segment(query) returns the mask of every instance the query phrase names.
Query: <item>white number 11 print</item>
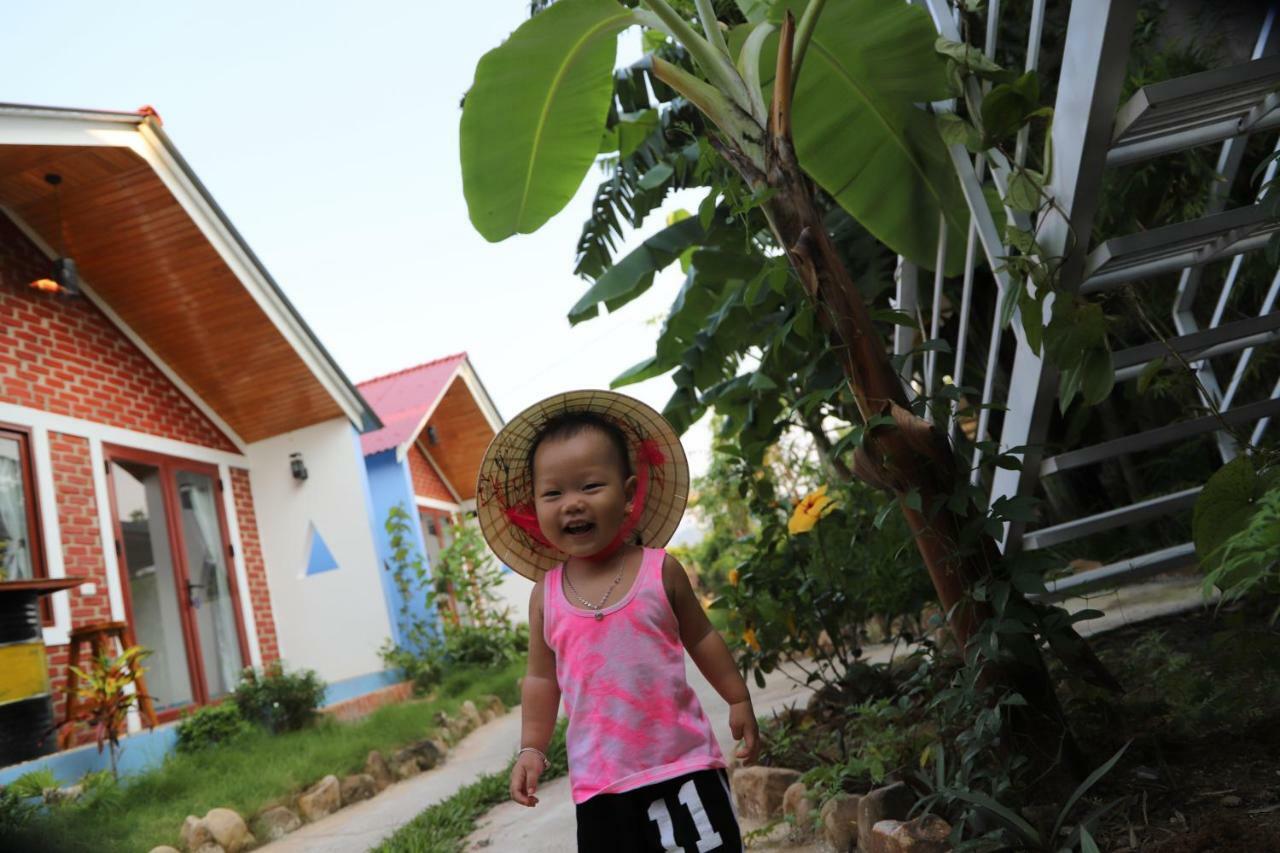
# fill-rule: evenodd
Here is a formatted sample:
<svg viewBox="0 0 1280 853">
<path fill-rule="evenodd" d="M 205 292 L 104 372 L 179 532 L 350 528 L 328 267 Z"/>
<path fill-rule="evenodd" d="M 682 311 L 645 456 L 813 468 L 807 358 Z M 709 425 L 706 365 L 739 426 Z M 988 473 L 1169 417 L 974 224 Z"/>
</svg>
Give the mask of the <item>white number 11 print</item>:
<svg viewBox="0 0 1280 853">
<path fill-rule="evenodd" d="M 678 793 L 678 800 L 688 810 L 698 832 L 697 849 L 698 853 L 704 853 L 722 846 L 722 839 L 719 833 L 714 831 L 709 818 L 700 799 L 693 780 L 689 780 L 682 785 Z M 658 825 L 661 843 L 666 853 L 682 853 L 682 848 L 676 846 L 672 818 L 664 800 L 658 798 L 648 807 L 648 818 Z"/>
</svg>

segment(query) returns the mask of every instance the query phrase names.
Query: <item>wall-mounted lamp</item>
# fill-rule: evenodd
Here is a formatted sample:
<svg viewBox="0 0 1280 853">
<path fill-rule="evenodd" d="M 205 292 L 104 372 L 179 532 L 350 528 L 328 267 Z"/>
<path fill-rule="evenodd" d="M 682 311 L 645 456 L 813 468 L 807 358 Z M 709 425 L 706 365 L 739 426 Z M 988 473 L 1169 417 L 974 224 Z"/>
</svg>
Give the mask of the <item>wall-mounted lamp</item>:
<svg viewBox="0 0 1280 853">
<path fill-rule="evenodd" d="M 45 181 L 54 188 L 59 234 L 60 249 L 64 255 L 54 261 L 51 277 L 37 279 L 29 283 L 30 288 L 49 293 L 61 293 L 71 296 L 80 295 L 77 269 L 74 260 L 65 256 L 65 228 L 62 220 L 60 186 L 62 178 L 58 173 L 45 174 Z"/>
<path fill-rule="evenodd" d="M 438 435 L 434 426 L 428 425 L 426 429 L 427 440 L 430 445 L 438 445 Z"/>
<path fill-rule="evenodd" d="M 290 454 L 290 468 L 293 478 L 300 482 L 305 481 L 308 477 L 308 472 L 300 452 L 294 452 Z"/>
</svg>

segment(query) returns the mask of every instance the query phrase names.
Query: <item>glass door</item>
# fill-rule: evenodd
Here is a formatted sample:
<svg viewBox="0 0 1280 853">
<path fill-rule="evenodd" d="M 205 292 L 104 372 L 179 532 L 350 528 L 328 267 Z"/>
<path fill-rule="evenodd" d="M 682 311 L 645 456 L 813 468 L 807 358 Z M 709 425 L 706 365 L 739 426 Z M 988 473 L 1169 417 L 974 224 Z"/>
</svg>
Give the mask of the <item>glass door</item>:
<svg viewBox="0 0 1280 853">
<path fill-rule="evenodd" d="M 179 470 L 176 474 L 184 552 L 188 575 L 189 603 L 192 610 L 199 640 L 199 652 L 209 698 L 216 698 L 231 692 L 237 683 L 244 663 L 234 597 L 228 570 L 227 549 L 221 523 L 216 494 L 217 478 L 193 471 Z"/>
<path fill-rule="evenodd" d="M 125 581 L 128 616 L 137 643 L 153 652 L 146 662 L 148 687 L 158 714 L 184 707 L 195 701 L 186 636 L 184 604 L 185 590 L 173 554 L 162 469 L 155 465 L 130 460 L 114 459 L 111 465 L 111 479 L 117 523 L 117 540 L 122 556 L 120 569 Z"/>
<path fill-rule="evenodd" d="M 127 449 L 107 448 L 122 578 L 129 620 L 137 642 L 154 653 L 148 660 L 148 686 L 159 714 L 173 717 L 182 706 L 207 703 L 232 691 L 247 658 L 237 592 L 231 570 L 217 470 L 210 466 Z"/>
</svg>

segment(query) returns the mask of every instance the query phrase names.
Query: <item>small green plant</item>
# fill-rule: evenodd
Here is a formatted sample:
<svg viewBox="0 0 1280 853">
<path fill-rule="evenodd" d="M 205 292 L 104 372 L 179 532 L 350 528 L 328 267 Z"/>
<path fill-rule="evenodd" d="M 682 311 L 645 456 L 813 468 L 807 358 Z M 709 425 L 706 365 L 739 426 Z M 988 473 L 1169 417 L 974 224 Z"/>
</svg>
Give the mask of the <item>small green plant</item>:
<svg viewBox="0 0 1280 853">
<path fill-rule="evenodd" d="M 388 640 L 379 651 L 386 666 L 400 670 L 420 694 L 439 684 L 448 668 L 460 665 L 501 666 L 518 658 L 528 648 L 527 626 L 513 626 L 496 590 L 502 581 L 502 570 L 491 558 L 475 525 L 457 522 L 450 527 L 451 541 L 429 568 L 414 545 L 410 514 L 401 506 L 392 507 L 385 524 L 393 551 L 388 565 L 401 598 L 399 621 L 400 644 Z M 438 623 L 425 619 L 409 605 L 419 595 L 424 597 L 427 611 L 439 614 Z"/>
<path fill-rule="evenodd" d="M 312 721 L 325 696 L 326 685 L 313 670 L 306 669 L 287 673 L 282 664 L 277 660 L 259 672 L 249 667 L 243 671 L 242 678 L 233 695 L 235 703 L 244 719 L 261 726 L 274 733 L 293 731 L 303 728 Z"/>
<path fill-rule="evenodd" d="M 416 652 L 395 644 L 388 638 L 379 650 L 379 655 L 388 669 L 400 671 L 405 679 L 412 682 L 417 693 L 424 694 L 439 683 L 443 675 L 443 669 L 439 653 L 428 650 L 424 652 Z"/>
<path fill-rule="evenodd" d="M 8 786 L 7 791 L 20 799 L 44 798 L 45 792 L 50 789 L 58 787 L 58 782 L 52 771 L 47 768 L 41 768 L 24 774 L 16 779 Z"/>
<path fill-rule="evenodd" d="M 1280 477 L 1279 469 L 1267 477 L 1276 484 L 1250 502 L 1251 514 L 1247 516 L 1242 527 L 1228 536 L 1213 550 L 1211 560 L 1205 563 L 1204 587 L 1207 594 L 1215 587 L 1220 589 L 1225 600 L 1239 599 L 1255 591 L 1275 592 L 1280 585 Z M 1272 613 L 1273 624 L 1280 615 L 1280 609 Z"/>
<path fill-rule="evenodd" d="M 998 828 L 989 831 L 957 848 L 975 850 L 1017 849 L 1053 853 L 1071 853 L 1078 850 L 1082 853 L 1100 853 L 1100 849 L 1092 834 L 1101 819 L 1126 799 L 1118 798 L 1091 809 L 1086 815 L 1076 818 L 1076 812 L 1087 792 L 1112 770 L 1127 748 L 1127 744 L 1095 770 L 1075 789 L 1057 814 L 1051 828 L 1042 829 L 1035 827 L 1017 812 L 984 793 L 970 790 L 954 790 L 938 793 L 939 798 L 949 795 L 974 807 L 975 813 L 999 824 Z M 957 825 L 952 840 L 957 840 L 962 827 Z M 930 803 L 927 798 L 916 807 Z"/>
<path fill-rule="evenodd" d="M 176 749 L 181 752 L 196 752 L 214 746 L 228 743 L 251 731 L 251 726 L 245 719 L 235 701 L 231 700 L 215 705 L 205 706 L 184 717 L 178 725 Z"/>
</svg>

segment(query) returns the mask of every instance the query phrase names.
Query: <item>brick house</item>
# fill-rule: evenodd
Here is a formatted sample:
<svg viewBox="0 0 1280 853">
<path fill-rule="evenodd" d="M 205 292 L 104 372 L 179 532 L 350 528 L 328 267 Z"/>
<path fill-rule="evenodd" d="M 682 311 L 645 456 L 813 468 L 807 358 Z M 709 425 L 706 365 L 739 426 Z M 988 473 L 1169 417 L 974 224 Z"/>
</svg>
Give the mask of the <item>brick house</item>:
<svg viewBox="0 0 1280 853">
<path fill-rule="evenodd" d="M 7 579 L 82 577 L 85 583 L 44 600 L 43 631 L 53 695 L 61 714 L 69 631 L 94 622 L 127 621 L 141 644 L 153 650 L 147 679 L 162 721 L 227 693 L 241 668 L 277 660 L 317 669 L 334 687 L 334 699 L 355 695 L 383 668 L 375 650 L 392 629 L 377 579 L 381 574 L 360 432 L 383 425 L 317 340 L 174 147 L 153 112 L 114 113 L 0 105 L 0 570 Z M 56 288 L 55 260 L 68 257 L 76 262 L 78 286 Z"/>
</svg>

